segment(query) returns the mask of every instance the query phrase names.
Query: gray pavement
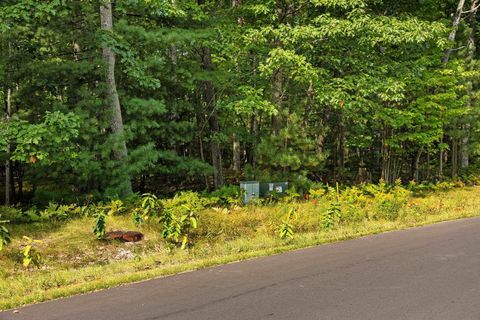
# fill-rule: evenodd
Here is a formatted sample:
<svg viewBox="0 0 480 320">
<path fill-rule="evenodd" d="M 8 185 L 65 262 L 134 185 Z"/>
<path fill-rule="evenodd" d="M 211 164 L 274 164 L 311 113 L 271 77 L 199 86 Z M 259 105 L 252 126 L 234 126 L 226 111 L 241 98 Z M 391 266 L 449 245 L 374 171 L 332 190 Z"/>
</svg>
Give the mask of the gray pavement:
<svg viewBox="0 0 480 320">
<path fill-rule="evenodd" d="M 189 319 L 196 320 L 217 319 L 221 320 L 246 319 L 372 319 L 429 319 L 480 320 L 480 218 L 473 218 L 361 238 L 227 265 L 133 284 L 93 293 L 25 307 L 15 314 L 11 311 L 0 313 L 0 319 L 55 320 L 124 320 Z"/>
</svg>

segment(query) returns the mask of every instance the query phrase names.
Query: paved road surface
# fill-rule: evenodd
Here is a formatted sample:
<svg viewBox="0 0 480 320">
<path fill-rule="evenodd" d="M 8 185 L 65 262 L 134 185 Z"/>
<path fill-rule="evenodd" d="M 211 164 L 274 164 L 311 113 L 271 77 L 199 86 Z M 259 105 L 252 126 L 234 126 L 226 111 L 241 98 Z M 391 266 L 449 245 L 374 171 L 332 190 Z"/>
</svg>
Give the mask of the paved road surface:
<svg viewBox="0 0 480 320">
<path fill-rule="evenodd" d="M 279 319 L 299 320 L 308 319 L 369 319 L 374 320 L 415 319 L 450 319 L 457 320 L 480 319 L 480 218 L 445 223 L 404 231 L 394 232 L 277 255 L 134 284 L 94 293 L 27 307 L 14 314 L 10 311 L 0 313 L 0 319 L 54 320 L 145 320 L 168 319 L 216 320 Z"/>
</svg>

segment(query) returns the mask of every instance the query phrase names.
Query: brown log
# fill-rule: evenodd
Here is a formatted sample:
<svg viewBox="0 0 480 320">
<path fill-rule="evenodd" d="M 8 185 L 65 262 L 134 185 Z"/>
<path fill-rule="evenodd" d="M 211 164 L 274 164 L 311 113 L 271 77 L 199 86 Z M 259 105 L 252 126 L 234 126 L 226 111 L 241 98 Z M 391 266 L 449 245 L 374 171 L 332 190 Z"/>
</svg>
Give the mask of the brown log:
<svg viewBox="0 0 480 320">
<path fill-rule="evenodd" d="M 135 231 L 126 231 L 116 230 L 118 231 L 114 231 L 108 232 L 106 233 L 105 238 L 108 240 L 120 240 L 126 242 L 136 242 L 140 241 L 144 239 L 144 235 L 142 233 Z"/>
</svg>

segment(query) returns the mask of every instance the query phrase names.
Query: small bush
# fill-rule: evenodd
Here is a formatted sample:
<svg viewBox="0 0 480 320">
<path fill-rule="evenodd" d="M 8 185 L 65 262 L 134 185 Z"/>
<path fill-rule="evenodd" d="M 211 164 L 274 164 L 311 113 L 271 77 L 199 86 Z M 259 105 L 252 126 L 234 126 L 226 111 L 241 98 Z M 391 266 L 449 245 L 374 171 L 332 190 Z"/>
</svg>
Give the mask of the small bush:
<svg viewBox="0 0 480 320">
<path fill-rule="evenodd" d="M 38 269 L 40 266 L 42 259 L 42 258 L 40 254 L 37 250 L 36 245 L 42 243 L 42 241 L 33 239 L 26 236 L 22 237 L 27 241 L 23 248 L 22 255 L 23 256 L 22 263 L 25 268 L 29 268 L 31 264 L 35 265 Z"/>
<path fill-rule="evenodd" d="M 396 220 L 399 216 L 402 210 L 406 207 L 408 200 L 411 195 L 411 191 L 408 190 L 399 185 L 397 185 L 391 189 L 386 191 L 381 189 L 374 194 L 373 215 L 374 219 Z"/>
<path fill-rule="evenodd" d="M 52 202 L 51 201 L 44 210 L 40 212 L 40 220 L 47 221 L 64 221 L 73 217 L 79 216 L 81 212 L 80 208 L 76 205 L 73 204 L 69 205 L 63 205 Z M 31 215 L 32 216 L 34 215 L 35 209 L 33 208 Z"/>
<path fill-rule="evenodd" d="M 94 216 L 95 220 L 93 229 L 93 233 L 99 240 L 104 239 L 106 231 L 106 221 L 107 215 L 101 210 L 99 210 L 95 212 Z"/>
<path fill-rule="evenodd" d="M 334 227 L 340 221 L 342 217 L 342 213 L 340 205 L 340 202 L 336 201 L 333 201 L 323 215 L 322 218 L 322 228 L 326 230 L 328 230 Z"/>
<path fill-rule="evenodd" d="M 293 239 L 294 235 L 294 230 L 293 221 L 298 218 L 297 213 L 297 209 L 295 208 L 290 208 L 287 213 L 283 219 L 278 231 L 279 236 L 282 240 L 289 239 Z"/>
<path fill-rule="evenodd" d="M 161 214 L 160 221 L 163 227 L 162 233 L 162 237 L 176 244 L 181 244 L 181 248 L 184 249 L 189 245 L 193 243 L 190 234 L 192 229 L 196 229 L 198 224 L 198 213 L 211 203 L 209 199 L 200 197 L 199 193 L 193 192 L 181 192 L 171 199 L 162 200 L 163 210 Z"/>
<path fill-rule="evenodd" d="M 239 186 L 232 185 L 228 186 L 224 186 L 214 191 L 207 196 L 212 202 L 219 206 L 239 206 L 242 202 L 242 191 Z"/>
<path fill-rule="evenodd" d="M 24 211 L 18 208 L 14 207 L 4 206 L 0 206 L 0 216 L 12 223 L 28 223 L 41 221 L 40 216 L 37 212 L 36 208 L 31 208 L 30 210 Z"/>
</svg>

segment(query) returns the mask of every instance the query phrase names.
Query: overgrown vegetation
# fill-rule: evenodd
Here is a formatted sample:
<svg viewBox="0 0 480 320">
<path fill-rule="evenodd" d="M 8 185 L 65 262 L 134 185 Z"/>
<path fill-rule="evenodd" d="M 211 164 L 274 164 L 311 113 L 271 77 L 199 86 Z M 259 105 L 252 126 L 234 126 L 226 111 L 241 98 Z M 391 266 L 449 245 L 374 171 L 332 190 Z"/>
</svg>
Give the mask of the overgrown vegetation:
<svg viewBox="0 0 480 320">
<path fill-rule="evenodd" d="M 479 187 L 468 187 L 461 180 L 427 185 L 411 184 L 407 186 L 382 184 L 376 185 L 368 184 L 333 188 L 327 185 L 314 185 L 306 197 L 291 190 L 288 197 L 275 201 L 266 199 L 244 206 L 239 205 L 238 195 L 220 197 L 192 192 L 182 192 L 171 198 L 161 199 L 148 194 L 125 202 L 115 201 L 77 206 L 48 205 L 46 210 L 24 210 L 0 206 L 0 212 L 11 222 L 0 225 L 11 232 L 2 233 L 5 246 L 0 258 L 0 308 L 4 308 L 145 278 L 255 256 L 388 230 L 463 217 L 477 216 L 478 200 L 480 193 Z M 145 240 L 134 244 L 103 240 L 107 230 L 137 230 L 145 234 Z M 142 214 L 142 223 L 138 224 L 134 217 Z"/>
</svg>

